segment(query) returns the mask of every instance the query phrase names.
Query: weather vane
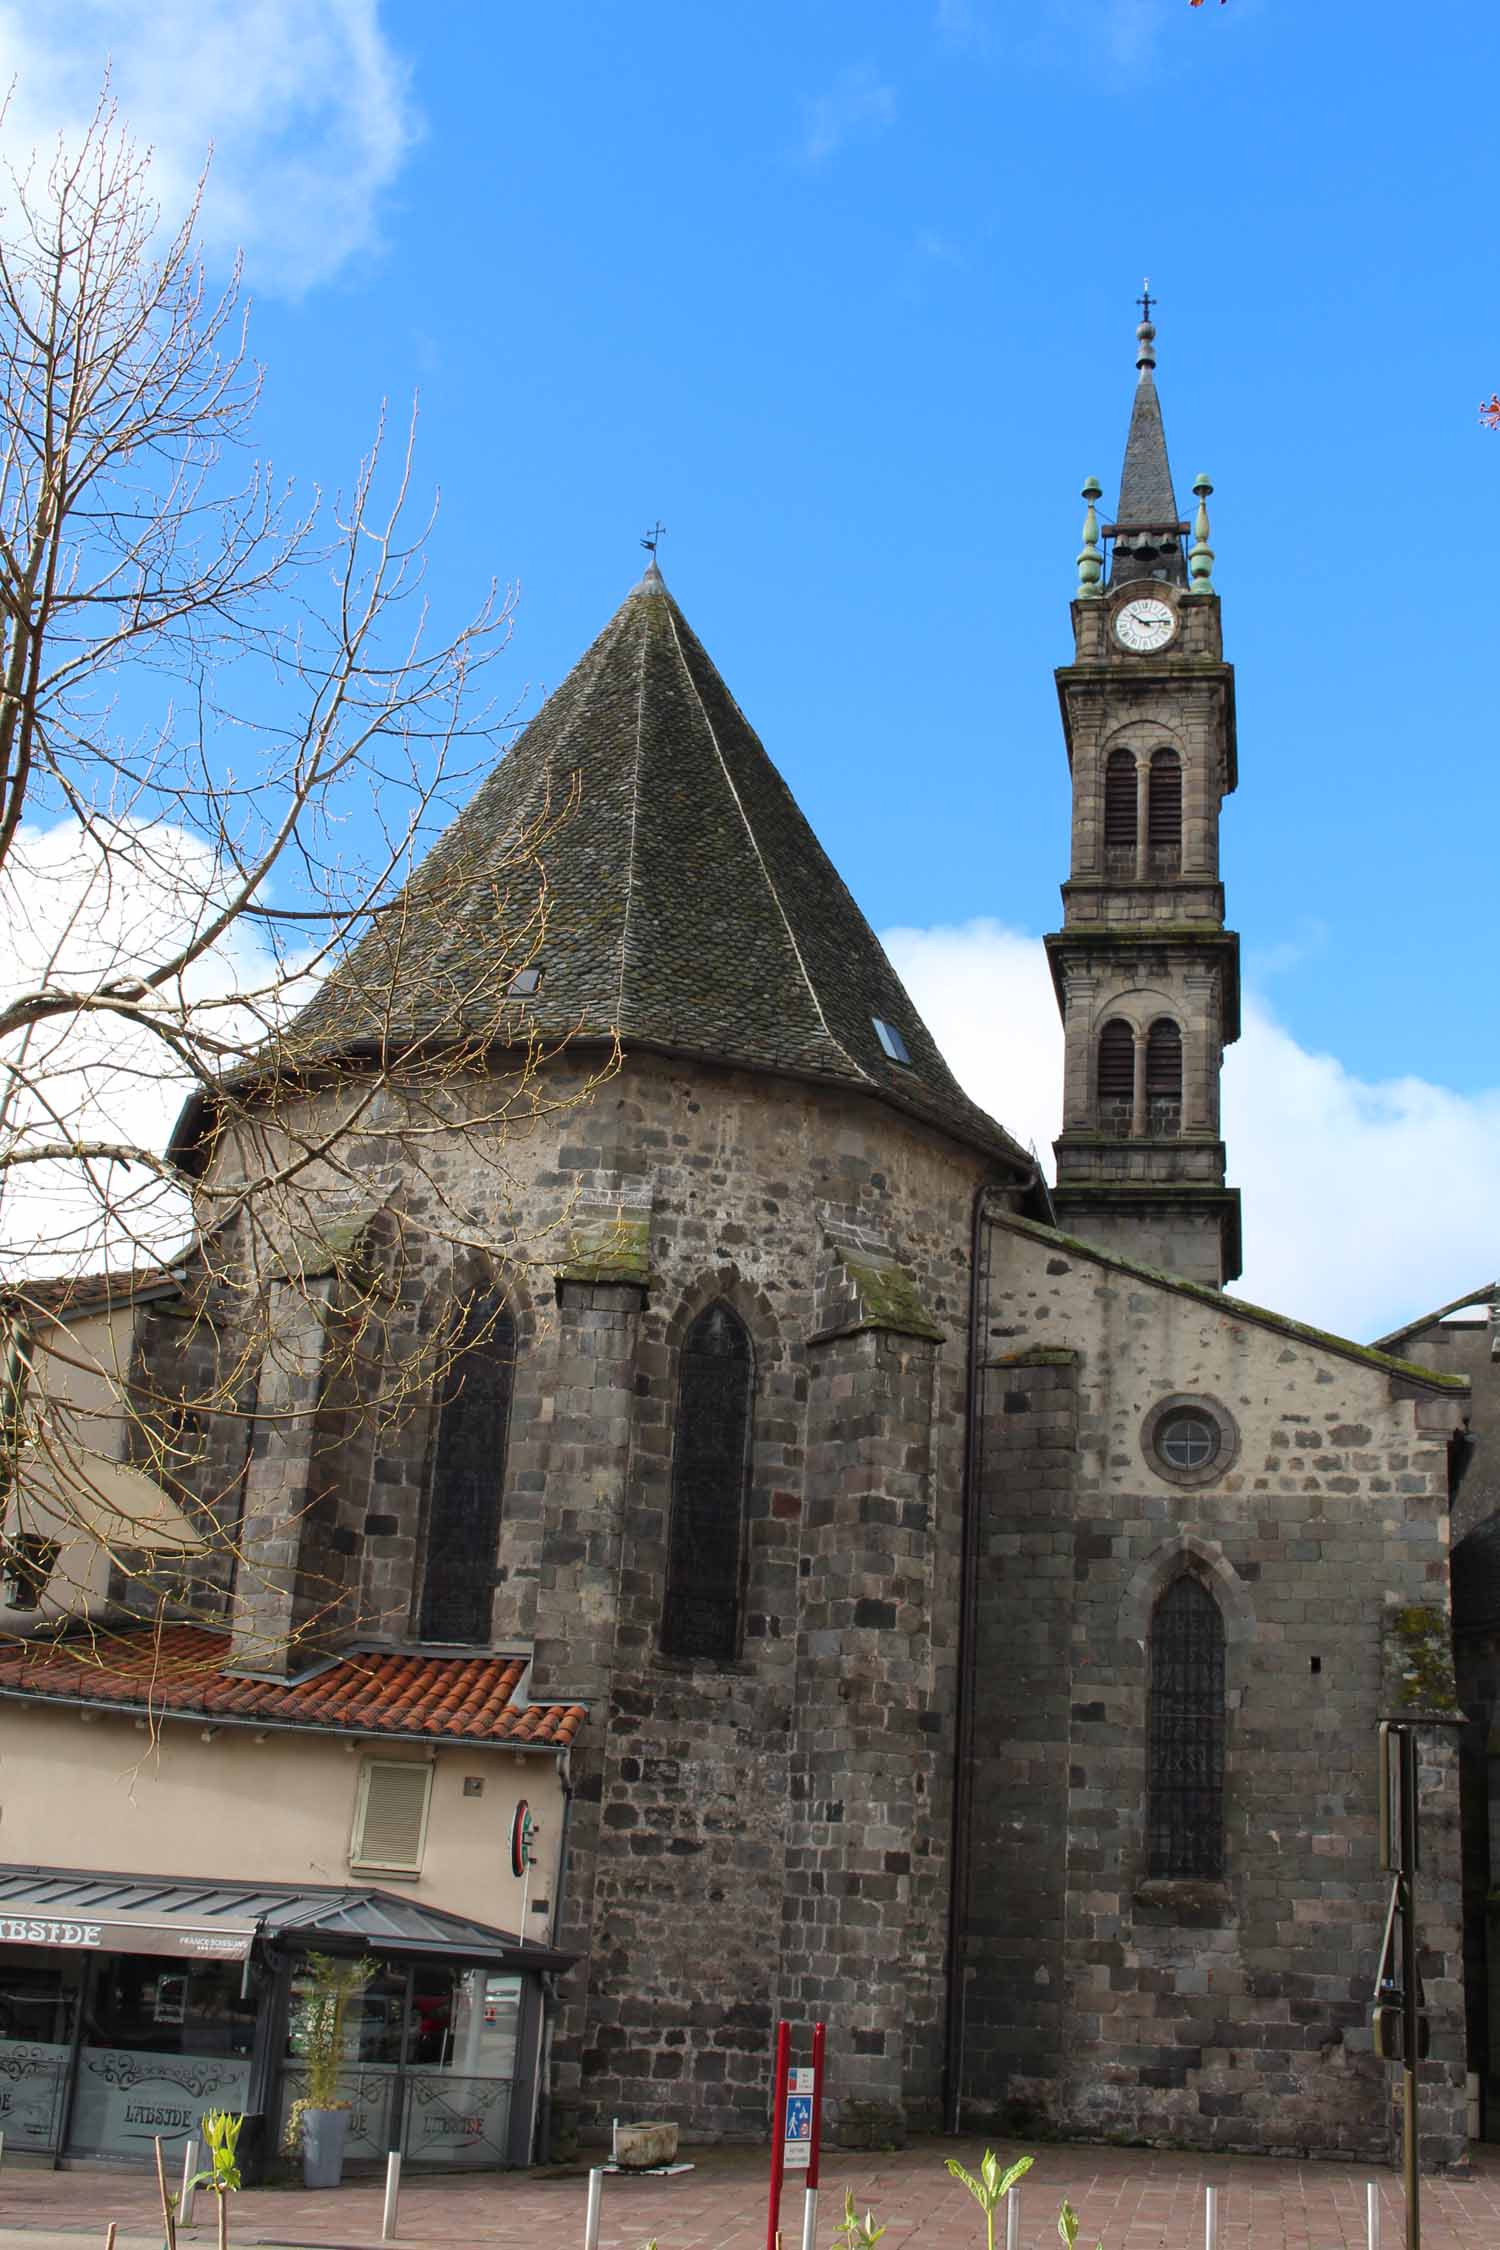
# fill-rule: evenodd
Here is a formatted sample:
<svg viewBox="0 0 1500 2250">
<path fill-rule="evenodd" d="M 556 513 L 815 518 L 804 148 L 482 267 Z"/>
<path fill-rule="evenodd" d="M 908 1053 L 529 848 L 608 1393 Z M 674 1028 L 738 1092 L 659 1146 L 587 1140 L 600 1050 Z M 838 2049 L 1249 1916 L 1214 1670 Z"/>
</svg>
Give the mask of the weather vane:
<svg viewBox="0 0 1500 2250">
<path fill-rule="evenodd" d="M 1149 276 L 1143 282 L 1143 295 L 1136 300 L 1143 313 L 1143 321 L 1150 322 L 1152 304 L 1159 303 L 1159 299 L 1152 298 L 1149 288 Z"/>
<path fill-rule="evenodd" d="M 642 548 L 648 551 L 655 561 L 659 539 L 666 534 L 666 526 L 658 519 L 648 534 L 642 537 L 640 541 Z"/>
</svg>

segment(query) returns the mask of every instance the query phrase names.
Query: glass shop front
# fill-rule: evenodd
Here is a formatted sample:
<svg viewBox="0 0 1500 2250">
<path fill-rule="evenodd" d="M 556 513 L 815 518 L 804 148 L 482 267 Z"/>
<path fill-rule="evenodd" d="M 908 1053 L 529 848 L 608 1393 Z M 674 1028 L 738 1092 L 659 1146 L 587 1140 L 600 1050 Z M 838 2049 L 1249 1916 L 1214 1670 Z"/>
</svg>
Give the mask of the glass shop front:
<svg viewBox="0 0 1500 2250">
<path fill-rule="evenodd" d="M 319 1940 L 255 1942 L 247 1931 L 229 1959 L 106 1949 L 110 1933 L 76 1942 L 77 1923 L 0 1921 L 0 2125 L 7 2156 L 154 2162 L 155 2140 L 176 2163 L 207 2110 L 224 2109 L 254 2114 L 266 2156 L 280 2149 L 290 2104 L 308 2091 L 303 2059 L 307 1958 Z M 346 2162 L 382 2165 L 391 2149 L 418 2166 L 495 2167 L 529 2162 L 541 2020 L 539 1976 L 501 1959 L 465 1962 L 431 1952 L 383 1952 L 377 1940 L 357 1950 L 378 1962 L 377 1974 L 347 2008 L 340 2096 L 352 2107 Z M 7 1941 L 5 1933 L 25 1929 L 49 1933 L 41 1944 Z"/>
<path fill-rule="evenodd" d="M 0 2123 L 8 2152 L 151 2159 L 156 2135 L 178 2152 L 207 2109 L 248 2109 L 257 2023 L 253 1978 L 247 1991 L 244 1962 L 111 1954 L 0 1944 Z"/>
<path fill-rule="evenodd" d="M 338 2091 L 352 2108 L 345 2161 L 379 2160 L 398 2147 L 409 2162 L 497 2167 L 510 2161 L 523 2011 L 523 1977 L 439 1961 L 387 1962 L 363 1993 L 349 2003 L 344 2036 L 346 2061 Z M 306 2076 L 299 2067 L 304 1997 L 312 1987 L 304 1969 L 292 1976 L 277 2126 L 281 2136 L 291 2102 L 307 2094 Z"/>
</svg>

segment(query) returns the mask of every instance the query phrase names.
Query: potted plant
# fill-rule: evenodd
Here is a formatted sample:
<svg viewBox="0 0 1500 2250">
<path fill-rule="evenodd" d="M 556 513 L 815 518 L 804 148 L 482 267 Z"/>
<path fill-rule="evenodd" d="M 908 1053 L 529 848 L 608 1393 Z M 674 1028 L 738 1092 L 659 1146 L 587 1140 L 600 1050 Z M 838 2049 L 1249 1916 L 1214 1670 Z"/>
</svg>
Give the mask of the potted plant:
<svg viewBox="0 0 1500 2250">
<path fill-rule="evenodd" d="M 309 2188 L 335 2187 L 340 2183 L 351 2105 L 339 2096 L 339 2077 L 344 2061 L 345 2018 L 350 2001 L 359 1996 L 379 1968 L 374 1959 L 342 1960 L 312 1952 L 306 1961 L 311 1985 L 300 1997 L 292 2034 L 292 2045 L 306 2073 L 307 2091 L 289 2109 L 284 2144 L 289 2154 L 301 2149 L 304 2184 Z"/>
</svg>

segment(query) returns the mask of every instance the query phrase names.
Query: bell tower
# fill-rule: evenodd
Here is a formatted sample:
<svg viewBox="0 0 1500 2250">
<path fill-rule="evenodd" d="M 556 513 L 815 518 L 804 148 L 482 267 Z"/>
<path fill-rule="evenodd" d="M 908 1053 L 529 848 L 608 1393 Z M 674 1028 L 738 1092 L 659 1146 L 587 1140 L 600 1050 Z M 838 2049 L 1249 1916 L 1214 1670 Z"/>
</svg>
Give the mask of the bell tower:
<svg viewBox="0 0 1500 2250">
<path fill-rule="evenodd" d="M 1200 475 L 1194 524 L 1179 519 L 1155 380 L 1155 335 L 1148 293 L 1136 334 L 1138 375 L 1114 521 L 1099 526 L 1097 479 L 1083 486 L 1087 509 L 1073 608 L 1074 660 L 1056 674 L 1072 787 L 1071 868 L 1062 890 L 1064 927 L 1045 938 L 1065 1035 L 1064 1109 L 1054 1202 L 1064 1229 L 1189 1279 L 1220 1288 L 1240 1273 L 1240 1194 L 1226 1185 L 1219 1102 L 1223 1050 L 1239 1033 L 1238 936 L 1225 928 L 1219 857 L 1220 805 L 1237 783 L 1233 670 L 1224 661 L 1206 502 L 1213 487 Z"/>
</svg>

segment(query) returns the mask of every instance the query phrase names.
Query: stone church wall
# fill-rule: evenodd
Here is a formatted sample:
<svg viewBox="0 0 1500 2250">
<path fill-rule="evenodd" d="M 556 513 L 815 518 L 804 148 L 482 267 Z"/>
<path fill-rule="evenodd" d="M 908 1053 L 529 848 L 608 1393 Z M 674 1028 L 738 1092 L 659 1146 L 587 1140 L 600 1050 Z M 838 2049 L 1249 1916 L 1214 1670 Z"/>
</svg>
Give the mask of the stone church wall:
<svg viewBox="0 0 1500 2250">
<path fill-rule="evenodd" d="M 1367 2016 L 1388 1893 L 1377 1864 L 1375 1727 L 1380 1716 L 1426 1717 L 1422 1943 L 1435 2058 L 1424 2072 L 1424 2156 L 1450 2162 L 1463 2152 L 1463 2041 L 1455 1713 L 1447 1651 L 1447 1439 L 1464 1397 L 1194 1289 L 1166 1282 L 1042 1228 L 1007 1219 L 993 1238 L 984 1372 L 977 1804 L 966 1943 L 965 2115 L 970 2122 L 1231 2148 L 1384 2156 L 1391 2124 L 1389 2072 L 1372 2057 Z M 1224 1881 L 1153 1880 L 1145 1830 L 1149 1640 L 1154 1600 L 1183 1568 L 1208 1585 L 1224 1618 L 1227 1706 Z M 1147 1416 L 1167 1397 L 1211 1401 L 1235 1449 L 1210 1480 L 1185 1489 L 1153 1469 Z"/>
<path fill-rule="evenodd" d="M 829 2023 L 830 2087 L 851 2128 L 889 2139 L 907 2114 L 936 2121 L 943 2045 L 958 1550 L 971 1210 L 984 1161 L 875 1101 L 794 1081 L 636 1055 L 585 1104 L 506 1148 L 503 1174 L 482 1139 L 449 1134 L 402 1177 L 398 1120 L 384 1116 L 366 1168 L 371 1211 L 398 1195 L 401 1271 L 382 1318 L 393 1363 L 435 1328 L 456 1286 L 448 1212 L 472 1213 L 474 1236 L 518 1224 L 531 1261 L 514 1276 L 518 1347 L 492 1617 L 493 1645 L 533 1649 L 532 1700 L 585 1700 L 590 1714 L 573 1751 L 568 1860 L 556 1941 L 583 1958 L 563 1987 L 552 2073 L 560 2110 L 597 2129 L 617 2114 L 666 2114 L 700 2134 L 763 2132 L 770 2037 L 777 2013 Z M 731 1664 L 677 1660 L 661 1654 L 679 1349 L 693 1317 L 723 1296 L 748 1328 L 756 1355 L 740 1658 Z M 369 1490 L 340 1494 L 341 1547 L 359 1639 L 404 1642 L 416 1627 L 432 1415 L 412 1404 L 361 1450 Z M 261 1539 L 278 1524 L 271 1463 L 257 1458 L 253 1479 Z M 309 1520 L 306 1467 L 288 1459 L 287 1525 Z"/>
</svg>

